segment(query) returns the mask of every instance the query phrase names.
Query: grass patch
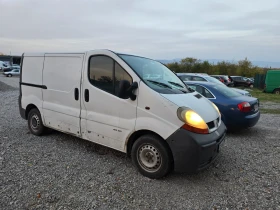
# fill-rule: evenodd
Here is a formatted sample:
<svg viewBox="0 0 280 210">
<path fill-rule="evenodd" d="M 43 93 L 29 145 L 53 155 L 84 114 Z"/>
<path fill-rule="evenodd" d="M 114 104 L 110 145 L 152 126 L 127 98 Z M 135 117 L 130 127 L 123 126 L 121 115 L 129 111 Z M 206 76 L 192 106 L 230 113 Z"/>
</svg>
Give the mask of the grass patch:
<svg viewBox="0 0 280 210">
<path fill-rule="evenodd" d="M 266 109 L 262 108 L 260 109 L 261 113 L 267 114 L 265 113 L 272 114 L 280 114 L 280 110 L 278 109 Z"/>
<path fill-rule="evenodd" d="M 280 95 L 278 95 L 270 93 L 265 93 L 261 90 L 256 88 L 253 88 L 252 91 L 247 91 L 250 92 L 252 96 L 259 99 L 261 103 L 262 102 L 276 102 L 280 103 Z"/>
</svg>

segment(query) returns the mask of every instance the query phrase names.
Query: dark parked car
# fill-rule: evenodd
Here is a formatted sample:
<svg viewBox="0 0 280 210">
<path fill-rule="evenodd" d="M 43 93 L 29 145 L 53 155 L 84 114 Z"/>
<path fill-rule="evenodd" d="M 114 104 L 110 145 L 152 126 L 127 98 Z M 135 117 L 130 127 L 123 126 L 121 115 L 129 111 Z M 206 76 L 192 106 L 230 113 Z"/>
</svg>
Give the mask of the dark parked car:
<svg viewBox="0 0 280 210">
<path fill-rule="evenodd" d="M 241 86 L 248 87 L 252 88 L 254 83 L 252 83 L 254 82 L 244 77 L 240 76 L 231 76 L 231 78 L 233 81 L 233 83 L 235 87 L 237 86 Z"/>
<path fill-rule="evenodd" d="M 259 101 L 257 98 L 245 96 L 240 94 L 228 87 L 222 84 L 213 83 L 207 82 L 208 83 L 203 82 L 193 81 L 186 81 L 185 83 L 191 88 L 195 90 L 205 97 L 211 101 L 219 108 L 221 115 L 222 121 L 224 122 L 228 129 L 235 129 L 246 128 L 254 126 L 258 121 L 260 117 L 259 106 Z"/>
<path fill-rule="evenodd" d="M 213 77 L 217 79 L 223 83 L 228 86 L 233 86 L 233 82 L 232 81 L 228 75 L 210 75 Z"/>
</svg>

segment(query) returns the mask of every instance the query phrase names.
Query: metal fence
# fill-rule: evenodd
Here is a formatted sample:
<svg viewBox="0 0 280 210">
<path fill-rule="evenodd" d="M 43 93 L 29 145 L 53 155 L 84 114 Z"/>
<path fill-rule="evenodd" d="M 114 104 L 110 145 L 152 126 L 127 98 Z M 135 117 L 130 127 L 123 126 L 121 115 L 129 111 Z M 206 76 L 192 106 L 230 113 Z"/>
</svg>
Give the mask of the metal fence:
<svg viewBox="0 0 280 210">
<path fill-rule="evenodd" d="M 266 74 L 256 74 L 254 78 L 254 87 L 262 89 L 264 89 L 265 81 Z"/>
</svg>

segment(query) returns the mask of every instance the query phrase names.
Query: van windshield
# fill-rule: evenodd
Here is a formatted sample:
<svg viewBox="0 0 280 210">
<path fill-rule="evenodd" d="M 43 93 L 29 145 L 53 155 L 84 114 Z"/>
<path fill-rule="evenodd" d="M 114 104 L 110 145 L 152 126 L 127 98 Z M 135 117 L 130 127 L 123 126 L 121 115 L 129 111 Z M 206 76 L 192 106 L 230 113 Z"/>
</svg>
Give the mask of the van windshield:
<svg viewBox="0 0 280 210">
<path fill-rule="evenodd" d="M 186 85 L 169 69 L 165 66 L 159 62 L 157 61 L 146 58 L 135 56 L 130 55 L 118 54 L 138 75 L 149 87 L 156 91 L 160 93 L 167 94 L 180 94 L 189 93 L 190 91 Z"/>
</svg>

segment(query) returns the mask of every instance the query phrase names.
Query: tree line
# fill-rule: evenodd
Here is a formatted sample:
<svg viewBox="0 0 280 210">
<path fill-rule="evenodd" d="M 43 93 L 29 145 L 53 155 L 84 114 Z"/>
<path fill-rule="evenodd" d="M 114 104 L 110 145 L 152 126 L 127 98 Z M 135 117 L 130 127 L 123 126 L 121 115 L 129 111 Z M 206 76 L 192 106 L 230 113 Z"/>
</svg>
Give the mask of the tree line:
<svg viewBox="0 0 280 210">
<path fill-rule="evenodd" d="M 268 69 L 261 68 L 257 66 L 254 66 L 251 61 L 250 61 L 246 58 L 235 63 L 233 62 L 223 61 L 215 63 L 217 64 L 212 64 L 208 61 L 202 61 L 198 59 L 189 57 L 185 58 L 180 60 L 182 61 L 166 64 L 168 68 L 177 73 L 206 73 L 210 75 L 224 75 L 235 76 L 254 77 L 255 74 L 265 74 L 267 70 Z"/>
</svg>

